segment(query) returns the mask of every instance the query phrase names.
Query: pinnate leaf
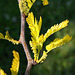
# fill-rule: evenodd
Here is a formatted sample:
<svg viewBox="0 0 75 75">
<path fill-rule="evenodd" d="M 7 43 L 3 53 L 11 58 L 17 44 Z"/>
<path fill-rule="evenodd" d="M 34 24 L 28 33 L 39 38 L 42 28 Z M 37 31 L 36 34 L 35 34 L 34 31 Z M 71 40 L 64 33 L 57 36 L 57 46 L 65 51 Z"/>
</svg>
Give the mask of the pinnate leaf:
<svg viewBox="0 0 75 75">
<path fill-rule="evenodd" d="M 17 44 L 18 46 L 19 42 L 20 41 L 15 40 L 10 36 L 8 31 L 6 31 L 6 34 L 4 38 L 4 36 L 1 32 L 0 35 L 0 39 L 4 39 L 9 41 L 13 43 L 14 45 Z"/>
<path fill-rule="evenodd" d="M 49 29 L 48 30 L 45 34 L 44 36 L 44 40 L 45 42 L 47 38 L 54 33 L 58 31 L 67 26 L 68 26 L 69 20 L 66 20 L 62 22 L 58 25 L 58 24 L 53 26 Z"/>
<path fill-rule="evenodd" d="M 63 36 L 63 39 L 56 38 L 55 40 L 48 45 L 46 47 L 47 52 L 51 51 L 51 50 L 64 44 L 68 42 L 73 38 L 71 37 L 67 34 L 64 38 Z"/>
<path fill-rule="evenodd" d="M 42 56 L 37 62 L 37 63 L 41 63 L 45 60 L 47 56 L 47 52 L 43 51 L 43 55 Z"/>
<path fill-rule="evenodd" d="M 0 34 L 0 39 L 3 39 L 4 37 L 4 36 L 1 32 Z"/>
<path fill-rule="evenodd" d="M 20 0 L 19 5 L 19 7 L 22 13 L 24 13 L 26 16 L 28 14 L 30 9 L 36 0 Z"/>
<path fill-rule="evenodd" d="M 31 32 L 32 38 L 31 36 L 32 41 L 30 41 L 30 44 L 32 48 L 34 55 L 34 59 L 37 60 L 38 60 L 38 52 L 40 51 L 42 47 L 42 39 L 44 38 L 43 35 L 39 35 L 40 33 L 40 31 L 42 23 L 42 18 L 40 17 L 39 23 L 36 19 L 35 17 L 34 19 L 34 16 L 32 12 L 30 13 L 29 13 L 27 18 L 26 19 L 27 22 L 29 26 Z M 39 51 L 38 51 L 38 50 L 39 50 Z"/>
<path fill-rule="evenodd" d="M 0 68 L 0 75 L 7 75 L 4 71 Z"/>
<path fill-rule="evenodd" d="M 42 18 L 40 17 L 39 23 L 36 19 L 36 17 L 34 22 L 34 16 L 32 12 L 30 13 L 29 13 L 27 18 L 26 19 L 27 22 L 31 31 L 31 34 L 35 40 L 37 37 L 38 39 L 40 31 L 42 23 Z"/>
<path fill-rule="evenodd" d="M 11 71 L 11 75 L 17 75 L 18 74 L 19 66 L 20 62 L 19 53 L 15 51 L 13 51 L 13 55 L 14 57 L 12 63 L 12 65 L 10 69 Z"/>
<path fill-rule="evenodd" d="M 53 49 L 62 45 L 65 44 L 65 43 L 70 41 L 72 37 L 71 37 L 68 35 L 67 35 L 62 39 L 57 38 L 52 42 L 48 45 L 46 46 L 46 50 L 48 51 L 43 51 L 43 55 L 42 55 L 40 59 L 39 57 L 41 49 L 42 51 L 43 44 L 49 36 L 58 31 L 67 26 L 68 26 L 68 22 L 70 21 L 66 20 L 62 22 L 58 25 L 58 24 L 53 26 L 49 29 L 48 30 L 43 36 L 43 34 L 39 35 L 40 33 L 41 28 L 42 24 L 42 18 L 40 17 L 39 23 L 36 19 L 35 17 L 34 19 L 34 16 L 32 12 L 30 13 L 29 13 L 27 18 L 26 19 L 27 22 L 29 26 L 31 33 L 32 37 L 31 38 L 30 44 L 32 51 L 33 49 L 34 56 L 34 60 L 38 63 L 42 62 L 46 59 L 47 55 L 47 53 Z"/>
</svg>

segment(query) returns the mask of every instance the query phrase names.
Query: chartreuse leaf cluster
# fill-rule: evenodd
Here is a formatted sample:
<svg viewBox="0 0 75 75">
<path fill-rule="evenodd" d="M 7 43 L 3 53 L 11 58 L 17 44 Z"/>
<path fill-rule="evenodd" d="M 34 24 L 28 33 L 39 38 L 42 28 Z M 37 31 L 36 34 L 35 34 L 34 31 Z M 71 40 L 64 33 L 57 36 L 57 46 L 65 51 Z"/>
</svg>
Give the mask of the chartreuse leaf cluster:
<svg viewBox="0 0 75 75">
<path fill-rule="evenodd" d="M 29 12 L 29 11 L 34 3 L 35 3 L 36 0 L 20 0 L 19 5 L 19 7 L 22 13 L 24 13 L 26 16 Z M 42 2 L 44 6 L 49 4 L 48 0 L 42 0 Z"/>
<path fill-rule="evenodd" d="M 39 59 L 40 52 L 42 49 L 43 45 L 47 38 L 53 34 L 54 33 L 62 29 L 62 28 L 66 28 L 64 27 L 68 26 L 69 20 L 66 20 L 62 22 L 59 24 L 57 24 L 53 26 L 49 29 L 47 31 L 45 34 L 41 34 L 40 36 L 40 32 L 42 24 L 42 18 L 40 15 L 40 19 L 38 22 L 35 16 L 35 19 L 34 16 L 32 12 L 30 14 L 29 11 L 30 9 L 36 0 L 20 0 L 19 5 L 19 7 L 22 13 L 26 15 L 28 15 L 28 17 L 26 19 L 27 23 L 28 23 L 30 31 L 31 31 L 31 37 L 32 35 L 31 39 L 30 43 L 29 41 L 32 50 L 34 54 L 34 61 L 38 62 L 36 63 L 41 63 L 42 62 L 46 59 L 47 55 L 51 50 L 60 46 L 68 42 L 73 38 L 68 35 L 68 34 L 61 39 L 59 38 L 54 39 L 54 41 L 47 45 L 46 46 L 46 51 L 43 51 L 43 53 L 41 57 Z M 13 55 L 14 57 L 12 63 L 12 65 L 10 69 L 11 71 L 11 75 L 17 75 L 18 73 L 19 68 L 20 60 L 18 52 L 14 51 L 13 50 Z M 9 35 L 8 30 L 5 35 L 5 37 L 1 32 L 0 35 L 0 39 L 4 39 L 9 41 L 13 43 L 14 45 L 17 44 L 18 46 L 19 42 L 20 41 L 15 40 Z M 44 6 L 49 4 L 48 0 L 42 0 L 42 2 Z M 6 73 L 4 73 L 4 72 L 0 67 L 0 75 L 6 75 Z"/>
<path fill-rule="evenodd" d="M 11 70 L 11 75 L 17 75 L 18 74 L 20 61 L 19 53 L 14 50 L 13 52 L 13 56 L 14 56 L 10 70 Z M 0 68 L 0 75 L 7 75 L 4 71 Z"/>
<path fill-rule="evenodd" d="M 19 7 L 22 13 L 24 13 L 26 16 L 28 14 L 30 9 L 36 0 L 20 0 L 19 5 Z"/>
<path fill-rule="evenodd" d="M 31 31 L 32 38 L 31 36 L 32 41 L 30 41 L 30 44 L 32 48 L 34 55 L 34 60 L 38 60 L 40 50 L 42 49 L 42 45 L 43 41 L 42 39 L 45 37 L 42 35 L 39 36 L 40 31 L 42 23 L 42 18 L 40 17 L 39 23 L 36 19 L 36 17 L 34 22 L 34 16 L 32 12 L 30 13 L 29 13 L 27 18 L 26 19 L 27 22 Z M 37 53 L 37 49 L 39 49 L 38 51 Z M 38 57 L 37 58 L 37 56 L 38 56 Z"/>
<path fill-rule="evenodd" d="M 42 33 L 40 36 L 40 32 L 42 24 L 42 20 L 41 16 L 39 21 L 36 20 L 36 18 L 34 18 L 34 16 L 32 12 L 30 13 L 29 13 L 27 18 L 26 19 L 27 22 L 29 26 L 29 28 L 31 32 L 32 37 L 31 38 L 30 44 L 32 51 L 33 49 L 34 56 L 34 60 L 38 63 L 42 62 L 46 59 L 48 52 L 49 52 L 53 49 L 62 45 L 70 41 L 72 37 L 71 37 L 67 34 L 66 36 L 61 39 L 57 38 L 52 42 L 46 46 L 46 51 L 43 51 L 43 55 L 42 55 L 40 59 L 39 57 L 41 49 L 42 51 L 43 44 L 49 36 L 58 31 L 67 26 L 68 26 L 69 20 L 66 20 L 62 22 L 59 24 L 57 24 L 53 26 L 49 29 L 48 30 L 44 35 Z"/>
<path fill-rule="evenodd" d="M 15 44 L 18 45 L 19 43 L 19 41 L 15 40 L 10 36 L 8 31 L 6 31 L 5 37 L 1 32 L 0 35 L 0 39 L 4 39 L 10 41 L 8 42 L 12 42 L 15 46 Z"/>
</svg>

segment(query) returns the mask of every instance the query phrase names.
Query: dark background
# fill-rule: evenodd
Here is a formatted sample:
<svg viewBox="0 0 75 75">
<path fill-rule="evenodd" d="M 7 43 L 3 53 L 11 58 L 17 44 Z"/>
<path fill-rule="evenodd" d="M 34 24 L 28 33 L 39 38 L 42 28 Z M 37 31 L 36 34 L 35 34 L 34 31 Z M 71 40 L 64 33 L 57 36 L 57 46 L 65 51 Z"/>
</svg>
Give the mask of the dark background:
<svg viewBox="0 0 75 75">
<path fill-rule="evenodd" d="M 60 47 L 53 50 L 49 53 L 48 52 L 48 56 L 46 60 L 41 64 L 39 64 L 33 67 L 31 71 L 31 75 L 75 75 L 75 38 L 74 40 L 75 36 L 75 0 L 49 0 L 49 5 L 48 5 L 44 7 L 42 4 L 42 0 L 37 0 L 33 6 L 30 11 L 32 11 L 39 21 L 39 17 L 42 16 L 43 22 L 41 32 L 41 34 L 44 34 L 47 30 L 48 29 L 53 25 L 61 22 L 67 19 L 70 21 L 69 24 L 69 26 L 57 32 L 50 36 L 44 44 L 44 46 L 43 50 L 45 50 L 45 46 L 51 42 L 55 38 L 60 38 L 64 37 L 67 33 L 71 36 L 72 36 L 72 40 L 68 43 Z M 18 4 L 17 0 L 0 0 L 0 32 L 4 34 L 5 36 L 5 32 L 8 30 L 10 34 L 13 38 L 18 40 L 19 39 L 20 31 L 20 14 L 18 6 Z M 11 43 L 5 40 L 0 40 L 0 67 L 8 74 L 6 75 L 11 75 L 10 69 L 12 62 L 13 57 L 12 52 L 14 50 L 18 51 L 20 55 L 20 67 L 18 75 L 24 75 L 27 63 L 26 57 L 23 49 L 21 45 L 19 43 L 18 47 L 16 44 L 15 46 Z M 32 56 L 33 58 L 33 54 L 31 50 L 29 45 L 29 41 L 31 37 L 29 28 L 28 27 L 27 22 L 26 24 L 26 35 L 25 33 L 27 43 Z"/>
</svg>

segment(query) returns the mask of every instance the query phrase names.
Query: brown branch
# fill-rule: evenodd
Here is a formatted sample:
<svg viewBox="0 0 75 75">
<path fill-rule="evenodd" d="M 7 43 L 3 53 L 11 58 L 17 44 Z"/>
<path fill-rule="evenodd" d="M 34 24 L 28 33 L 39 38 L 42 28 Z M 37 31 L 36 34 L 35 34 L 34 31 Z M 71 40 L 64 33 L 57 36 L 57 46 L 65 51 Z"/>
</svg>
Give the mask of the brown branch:
<svg viewBox="0 0 75 75">
<path fill-rule="evenodd" d="M 27 60 L 29 60 L 27 61 L 32 60 L 31 56 L 27 47 L 27 45 L 25 39 L 25 15 L 21 13 L 21 29 L 20 40 L 19 40 L 23 47 L 26 54 Z"/>
<path fill-rule="evenodd" d="M 30 53 L 27 46 L 25 39 L 25 14 L 21 13 L 21 32 L 19 41 L 22 45 L 24 49 L 27 59 L 28 63 L 26 70 L 25 75 L 30 75 L 30 71 L 32 67 L 32 65 L 36 65 L 38 63 L 34 62 L 34 61 L 31 57 Z M 18 0 L 18 4 L 19 2 L 21 0 Z"/>
<path fill-rule="evenodd" d="M 31 68 L 33 63 L 33 59 L 32 59 L 28 49 L 27 46 L 25 39 L 25 15 L 21 13 L 21 29 L 20 40 L 19 40 L 23 47 L 27 58 L 28 63 L 27 68 L 25 74 L 25 75 L 29 75 L 30 73 Z"/>
</svg>

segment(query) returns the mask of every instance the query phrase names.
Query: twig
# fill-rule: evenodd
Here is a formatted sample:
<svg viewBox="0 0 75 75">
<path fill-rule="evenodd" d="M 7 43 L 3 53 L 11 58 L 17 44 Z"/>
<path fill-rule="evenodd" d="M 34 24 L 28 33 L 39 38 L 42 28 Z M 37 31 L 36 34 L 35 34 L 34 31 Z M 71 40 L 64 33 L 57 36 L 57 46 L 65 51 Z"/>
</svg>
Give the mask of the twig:
<svg viewBox="0 0 75 75">
<path fill-rule="evenodd" d="M 28 49 L 27 46 L 25 39 L 25 15 L 21 13 L 21 29 L 20 40 L 19 40 L 23 47 L 27 58 L 28 64 L 25 75 L 29 75 L 30 73 L 31 68 L 33 63 L 33 59 L 32 59 Z"/>
<path fill-rule="evenodd" d="M 34 61 L 31 57 L 30 53 L 27 46 L 25 39 L 25 14 L 21 13 L 21 32 L 19 41 L 22 45 L 24 49 L 27 59 L 28 62 L 26 70 L 25 75 L 30 75 L 30 71 L 32 67 L 32 65 L 36 65 L 38 63 L 34 62 Z M 17 1 L 19 2 L 20 0 Z"/>
</svg>

